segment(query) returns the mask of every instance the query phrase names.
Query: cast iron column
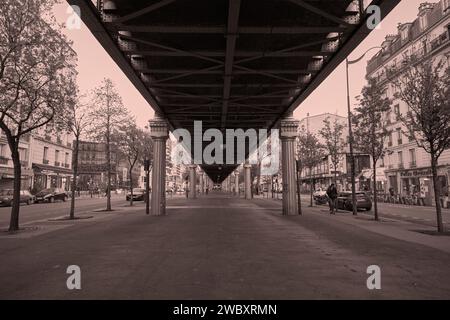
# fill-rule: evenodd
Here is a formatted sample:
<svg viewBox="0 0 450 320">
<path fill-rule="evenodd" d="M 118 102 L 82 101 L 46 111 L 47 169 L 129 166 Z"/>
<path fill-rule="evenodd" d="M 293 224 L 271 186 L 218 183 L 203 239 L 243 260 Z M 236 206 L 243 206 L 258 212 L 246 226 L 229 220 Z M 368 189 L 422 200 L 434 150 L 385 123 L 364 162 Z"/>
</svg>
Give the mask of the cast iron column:
<svg viewBox="0 0 450 320">
<path fill-rule="evenodd" d="M 293 118 L 292 112 L 288 116 L 281 120 L 280 129 L 280 134 L 282 150 L 282 168 L 283 190 L 283 215 L 297 215 L 298 211 L 296 195 L 296 171 L 295 148 L 295 144 L 299 122 Z"/>
<path fill-rule="evenodd" d="M 155 114 L 155 118 L 149 121 L 150 132 L 153 142 L 153 165 L 152 169 L 151 212 L 152 215 L 165 215 L 165 196 L 166 162 L 166 142 L 168 135 L 167 123 L 159 114 Z"/>
</svg>

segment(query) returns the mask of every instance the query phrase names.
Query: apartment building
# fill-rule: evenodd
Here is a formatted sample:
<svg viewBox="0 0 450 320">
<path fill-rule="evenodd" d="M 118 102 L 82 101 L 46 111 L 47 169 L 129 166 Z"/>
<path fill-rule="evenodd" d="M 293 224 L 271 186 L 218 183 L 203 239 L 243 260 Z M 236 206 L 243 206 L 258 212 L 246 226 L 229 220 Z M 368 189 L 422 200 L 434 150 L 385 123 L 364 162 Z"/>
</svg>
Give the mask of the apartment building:
<svg viewBox="0 0 450 320">
<path fill-rule="evenodd" d="M 393 100 L 392 109 L 385 114 L 388 129 L 390 133 L 386 147 L 390 151 L 379 164 L 379 170 L 384 170 L 387 181 L 387 189 L 392 188 L 396 194 L 404 196 L 419 192 L 429 206 L 433 203 L 434 194 L 432 186 L 431 161 L 429 155 L 422 148 L 418 146 L 414 139 L 409 139 L 403 134 L 406 129 L 399 119 L 399 115 L 407 112 L 408 106 L 402 101 L 395 98 L 396 88 L 389 80 L 390 73 L 401 73 L 402 62 L 405 57 L 413 56 L 417 59 L 446 59 L 449 66 L 450 60 L 450 0 L 443 0 L 435 3 L 422 3 L 418 10 L 418 18 L 412 22 L 399 24 L 397 34 L 386 36 L 382 45 L 383 49 L 368 62 L 367 69 L 367 77 L 376 79 L 379 85 L 384 88 L 387 97 Z M 439 159 L 438 177 L 442 195 L 448 191 L 450 172 L 450 150 L 446 150 Z"/>
<path fill-rule="evenodd" d="M 72 170 L 72 154 L 73 134 L 55 129 L 50 125 L 39 128 L 32 133 L 30 139 L 30 158 L 33 175 L 31 183 L 32 190 L 35 192 L 47 188 L 59 188 L 67 191 L 70 190 L 73 171 Z"/>
<path fill-rule="evenodd" d="M 2 130 L 0 130 L 0 190 L 9 189 L 13 189 L 14 176 L 13 163 L 9 146 L 6 139 L 6 136 L 4 135 Z M 24 190 L 30 188 L 32 180 L 33 172 L 31 169 L 30 154 L 30 135 L 25 135 L 21 140 L 19 146 L 19 152 L 22 168 L 21 186 Z"/>
<path fill-rule="evenodd" d="M 338 164 L 335 168 L 330 155 L 325 155 L 324 160 L 310 171 L 307 167 L 303 169 L 301 175 L 301 181 L 303 185 L 303 190 L 309 190 L 310 179 L 312 176 L 313 182 L 313 189 L 326 188 L 334 181 L 335 173 L 337 178 L 337 186 L 338 190 L 351 190 L 351 158 L 349 152 L 349 147 L 347 144 L 340 156 L 340 160 Z M 300 120 L 299 130 L 303 127 L 308 131 L 316 136 L 321 144 L 325 143 L 323 138 L 319 133 L 324 126 L 324 121 L 328 118 L 332 125 L 336 121 L 344 126 L 342 137 L 343 141 L 348 141 L 348 118 L 329 113 L 313 115 Z M 371 184 L 369 182 L 371 176 L 370 170 L 371 164 L 370 156 L 354 152 L 355 162 L 355 169 L 357 189 L 363 189 Z"/>
</svg>

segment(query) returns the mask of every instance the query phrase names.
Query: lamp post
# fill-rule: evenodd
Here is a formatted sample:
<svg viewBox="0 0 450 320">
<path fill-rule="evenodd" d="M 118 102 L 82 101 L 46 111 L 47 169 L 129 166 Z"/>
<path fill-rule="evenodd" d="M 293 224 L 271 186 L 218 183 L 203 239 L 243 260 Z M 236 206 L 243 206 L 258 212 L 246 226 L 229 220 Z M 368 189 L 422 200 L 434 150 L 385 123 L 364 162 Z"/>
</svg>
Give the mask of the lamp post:
<svg viewBox="0 0 450 320">
<path fill-rule="evenodd" d="M 349 65 L 357 63 L 363 59 L 368 52 L 374 49 L 384 49 L 381 47 L 377 46 L 368 49 L 362 56 L 357 59 L 353 60 L 346 59 L 346 73 L 347 95 L 348 122 L 349 140 L 351 168 L 351 173 L 352 195 L 352 205 L 353 215 L 357 215 L 356 195 L 355 184 L 355 162 L 353 146 L 354 141 L 352 127 L 351 111 L 350 100 L 349 77 Z"/>
</svg>

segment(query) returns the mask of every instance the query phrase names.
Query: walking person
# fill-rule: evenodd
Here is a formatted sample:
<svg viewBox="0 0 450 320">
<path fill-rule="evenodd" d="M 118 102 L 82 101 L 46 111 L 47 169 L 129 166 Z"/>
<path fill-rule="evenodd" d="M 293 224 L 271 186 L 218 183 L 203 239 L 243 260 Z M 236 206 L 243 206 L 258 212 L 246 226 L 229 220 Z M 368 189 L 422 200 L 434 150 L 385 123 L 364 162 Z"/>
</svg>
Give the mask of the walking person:
<svg viewBox="0 0 450 320">
<path fill-rule="evenodd" d="M 330 210 L 330 214 L 335 214 L 335 210 L 337 197 L 337 190 L 333 182 L 328 188 L 326 192 L 328 199 Z"/>
</svg>

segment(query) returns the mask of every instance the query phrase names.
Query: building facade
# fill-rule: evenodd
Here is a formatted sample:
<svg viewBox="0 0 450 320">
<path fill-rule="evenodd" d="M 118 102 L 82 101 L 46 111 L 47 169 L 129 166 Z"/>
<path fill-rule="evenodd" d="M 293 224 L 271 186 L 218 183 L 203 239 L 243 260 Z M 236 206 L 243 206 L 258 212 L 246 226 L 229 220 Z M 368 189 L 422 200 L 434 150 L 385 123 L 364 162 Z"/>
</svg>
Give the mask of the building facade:
<svg viewBox="0 0 450 320">
<path fill-rule="evenodd" d="M 332 183 L 334 183 L 335 177 L 338 191 L 351 190 L 351 158 L 349 152 L 348 144 L 344 146 L 343 151 L 339 158 L 341 159 L 335 168 L 330 155 L 326 155 L 321 162 L 311 170 L 303 167 L 301 175 L 302 191 L 310 191 L 311 178 L 313 190 L 326 189 Z M 309 132 L 315 135 L 318 139 L 320 143 L 325 144 L 324 138 L 319 133 L 324 126 L 324 122 L 327 118 L 333 126 L 335 121 L 344 126 L 343 133 L 341 139 L 348 142 L 348 118 L 334 114 L 326 113 L 313 116 L 308 116 L 300 121 L 299 130 L 303 127 Z M 355 163 L 356 185 L 357 190 L 364 190 L 367 186 L 363 173 L 368 171 L 371 167 L 371 163 L 370 156 L 354 152 Z"/>
<path fill-rule="evenodd" d="M 0 190 L 9 189 L 13 189 L 14 176 L 13 161 L 12 161 L 10 149 L 5 135 L 4 135 L 2 130 L 0 130 Z M 31 169 L 30 152 L 30 135 L 25 135 L 21 140 L 19 146 L 19 154 L 22 168 L 21 187 L 24 190 L 29 190 L 31 187 L 33 172 Z"/>
<path fill-rule="evenodd" d="M 450 63 L 450 1 L 443 0 L 435 3 L 421 3 L 418 12 L 418 17 L 415 21 L 408 23 L 402 23 L 398 25 L 398 33 L 394 35 L 387 35 L 382 45 L 383 49 L 368 62 L 367 69 L 367 77 L 376 79 L 379 86 L 385 90 L 386 96 L 393 101 L 392 109 L 385 114 L 388 129 L 390 133 L 386 146 L 388 153 L 379 163 L 379 170 L 384 171 L 387 182 L 385 191 L 392 189 L 396 195 L 401 197 L 420 194 L 426 204 L 431 205 L 434 201 L 434 193 L 432 185 L 431 160 L 429 155 L 414 140 L 404 135 L 405 128 L 398 115 L 407 113 L 408 105 L 395 97 L 397 89 L 390 80 L 390 75 L 397 74 L 401 75 L 402 60 L 406 57 L 413 57 L 421 61 L 426 60 L 445 59 L 448 67 Z M 446 150 L 439 159 L 438 176 L 441 195 L 448 194 L 450 180 L 450 150 Z"/>
<path fill-rule="evenodd" d="M 51 125 L 37 129 L 31 134 L 30 141 L 30 156 L 31 166 L 33 173 L 31 184 L 31 188 L 34 193 L 46 188 L 57 188 L 69 191 L 71 188 L 71 182 L 73 173 L 72 168 L 72 153 L 73 135 L 67 132 L 53 129 Z"/>
</svg>

